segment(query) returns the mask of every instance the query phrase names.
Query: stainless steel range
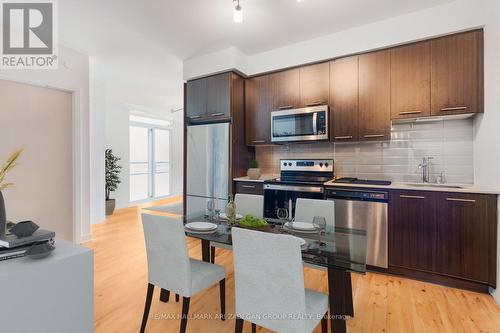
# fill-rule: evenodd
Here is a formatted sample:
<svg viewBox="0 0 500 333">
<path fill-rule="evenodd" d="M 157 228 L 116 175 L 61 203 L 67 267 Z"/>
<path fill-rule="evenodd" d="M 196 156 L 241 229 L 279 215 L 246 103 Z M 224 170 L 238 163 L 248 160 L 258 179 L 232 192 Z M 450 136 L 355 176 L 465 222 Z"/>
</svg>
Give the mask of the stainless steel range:
<svg viewBox="0 0 500 333">
<path fill-rule="evenodd" d="M 264 217 L 272 222 L 277 222 L 277 208 L 284 208 L 289 211 L 292 218 L 295 214 L 295 204 L 297 198 L 321 199 L 325 199 L 325 192 L 324 183 L 334 178 L 334 163 L 332 159 L 322 160 L 311 159 L 305 160 L 287 160 L 280 160 L 280 178 L 264 182 Z"/>
</svg>

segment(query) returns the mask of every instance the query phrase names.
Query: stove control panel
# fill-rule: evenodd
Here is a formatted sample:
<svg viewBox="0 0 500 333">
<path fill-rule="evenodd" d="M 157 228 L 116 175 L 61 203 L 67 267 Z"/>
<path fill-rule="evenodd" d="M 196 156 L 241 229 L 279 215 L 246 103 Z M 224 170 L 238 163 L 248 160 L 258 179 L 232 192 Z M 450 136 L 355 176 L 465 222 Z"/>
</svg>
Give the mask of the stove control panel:
<svg viewBox="0 0 500 333">
<path fill-rule="evenodd" d="M 314 159 L 302 160 L 292 160 L 284 159 L 280 161 L 280 171 L 312 171 L 329 172 L 333 172 L 334 163 L 333 159 L 329 160 L 318 160 Z"/>
</svg>

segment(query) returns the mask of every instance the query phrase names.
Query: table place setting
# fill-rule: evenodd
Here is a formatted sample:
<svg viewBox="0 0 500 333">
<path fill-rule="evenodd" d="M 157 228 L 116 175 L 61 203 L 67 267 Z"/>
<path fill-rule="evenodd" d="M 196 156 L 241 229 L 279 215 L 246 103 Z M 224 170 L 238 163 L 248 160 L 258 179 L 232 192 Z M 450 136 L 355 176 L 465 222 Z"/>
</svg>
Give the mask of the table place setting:
<svg viewBox="0 0 500 333">
<path fill-rule="evenodd" d="M 190 222 L 185 225 L 185 231 L 189 233 L 196 234 L 211 234 L 217 232 L 218 226 L 218 225 L 213 223 L 207 222 Z"/>
</svg>

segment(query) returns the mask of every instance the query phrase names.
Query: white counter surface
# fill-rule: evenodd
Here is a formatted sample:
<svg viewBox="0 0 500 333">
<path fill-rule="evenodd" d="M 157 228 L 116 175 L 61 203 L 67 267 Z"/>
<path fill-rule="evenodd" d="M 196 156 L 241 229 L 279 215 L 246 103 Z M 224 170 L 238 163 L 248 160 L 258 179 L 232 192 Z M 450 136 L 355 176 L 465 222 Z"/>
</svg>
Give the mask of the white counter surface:
<svg viewBox="0 0 500 333">
<path fill-rule="evenodd" d="M 91 250 L 61 239 L 56 239 L 56 248 L 51 255 L 45 258 L 36 260 L 26 257 L 0 261 L 0 288 L 2 301 L 0 303 L 0 332 L 57 332 L 88 333 L 93 331 L 93 251 Z"/>
<path fill-rule="evenodd" d="M 445 184 L 443 185 L 456 186 L 460 186 L 460 188 L 453 187 L 437 186 L 432 186 L 432 183 L 428 186 L 421 185 L 417 185 L 410 183 L 404 183 L 394 182 L 390 185 L 386 186 L 376 185 L 356 184 L 344 183 L 335 183 L 330 181 L 330 182 L 325 183 L 325 186 L 345 187 L 356 188 L 371 188 L 375 189 L 398 190 L 430 191 L 439 192 L 467 193 L 472 194 L 492 194 L 496 195 L 500 194 L 500 189 L 484 187 L 470 184 L 466 185 L 456 184 Z"/>
<path fill-rule="evenodd" d="M 262 183 L 265 181 L 277 178 L 279 177 L 279 175 L 273 174 L 263 174 L 259 179 L 255 180 L 250 179 L 246 176 L 247 177 L 241 177 L 235 178 L 232 180 L 237 181 L 254 182 L 258 182 Z"/>
</svg>

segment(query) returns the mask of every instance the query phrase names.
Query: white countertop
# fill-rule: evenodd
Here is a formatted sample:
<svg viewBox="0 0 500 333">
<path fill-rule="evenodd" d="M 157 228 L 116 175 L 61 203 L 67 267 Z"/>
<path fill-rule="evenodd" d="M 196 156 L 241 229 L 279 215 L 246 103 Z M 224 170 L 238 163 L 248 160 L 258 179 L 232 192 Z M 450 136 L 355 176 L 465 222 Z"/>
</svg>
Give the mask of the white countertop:
<svg viewBox="0 0 500 333">
<path fill-rule="evenodd" d="M 235 181 L 258 182 L 262 183 L 265 181 L 277 178 L 279 177 L 279 175 L 273 174 L 262 174 L 260 178 L 255 180 L 251 179 L 250 180 L 248 176 L 244 177 L 240 177 L 232 179 Z"/>
<path fill-rule="evenodd" d="M 469 184 L 465 185 L 459 184 L 444 184 L 441 186 L 432 186 L 432 183 L 428 186 L 421 185 L 417 185 L 414 183 L 404 183 L 394 182 L 390 185 L 386 186 L 376 185 L 356 184 L 344 183 L 335 183 L 331 181 L 326 183 L 325 182 L 325 186 L 346 187 L 355 188 L 371 188 L 376 189 L 399 190 L 429 191 L 440 192 L 468 193 L 473 194 L 492 194 L 496 195 L 500 194 L 500 189 L 490 188 Z M 460 186 L 460 188 L 449 187 L 445 187 L 446 185 L 453 186 Z"/>
</svg>

